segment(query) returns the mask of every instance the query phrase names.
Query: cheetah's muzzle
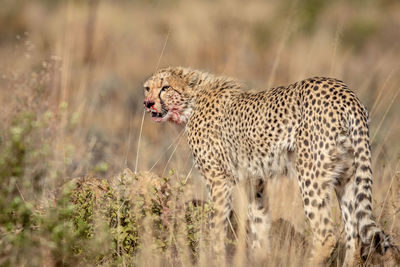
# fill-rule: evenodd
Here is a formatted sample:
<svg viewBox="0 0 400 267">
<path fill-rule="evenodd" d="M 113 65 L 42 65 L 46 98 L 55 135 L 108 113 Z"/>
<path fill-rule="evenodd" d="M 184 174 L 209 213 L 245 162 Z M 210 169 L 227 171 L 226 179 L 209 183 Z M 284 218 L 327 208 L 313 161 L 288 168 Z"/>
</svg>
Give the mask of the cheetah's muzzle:
<svg viewBox="0 0 400 267">
<path fill-rule="evenodd" d="M 152 118 L 161 118 L 165 116 L 165 114 L 152 111 L 151 114 Z"/>
<path fill-rule="evenodd" d="M 152 119 L 156 121 L 159 121 L 167 116 L 168 112 L 168 110 L 162 109 L 162 111 L 160 112 L 153 107 L 153 105 L 150 106 L 145 104 L 145 111 L 152 114 L 151 115 Z"/>
</svg>

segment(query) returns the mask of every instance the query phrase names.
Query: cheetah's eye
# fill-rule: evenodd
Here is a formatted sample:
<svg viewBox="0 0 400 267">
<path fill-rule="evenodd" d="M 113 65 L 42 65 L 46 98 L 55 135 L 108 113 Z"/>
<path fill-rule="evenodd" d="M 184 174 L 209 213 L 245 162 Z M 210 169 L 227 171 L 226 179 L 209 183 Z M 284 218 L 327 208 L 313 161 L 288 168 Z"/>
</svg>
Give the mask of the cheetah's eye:
<svg viewBox="0 0 400 267">
<path fill-rule="evenodd" d="M 163 86 L 161 90 L 161 92 L 165 91 L 171 87 L 169 86 Z"/>
<path fill-rule="evenodd" d="M 148 87 L 146 87 L 144 88 L 146 92 L 149 92 L 150 90 L 150 88 Z"/>
</svg>

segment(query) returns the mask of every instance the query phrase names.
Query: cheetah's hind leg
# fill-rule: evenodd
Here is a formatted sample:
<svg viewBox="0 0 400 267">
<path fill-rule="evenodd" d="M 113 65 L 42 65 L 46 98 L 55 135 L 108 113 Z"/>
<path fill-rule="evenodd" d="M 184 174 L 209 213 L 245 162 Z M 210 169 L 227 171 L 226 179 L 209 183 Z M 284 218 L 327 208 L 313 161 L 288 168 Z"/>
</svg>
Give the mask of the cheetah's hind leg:
<svg viewBox="0 0 400 267">
<path fill-rule="evenodd" d="M 340 135 L 336 141 L 337 143 L 337 149 L 330 155 L 331 159 L 336 165 L 336 169 L 338 177 L 335 189 L 338 200 L 345 229 L 346 237 L 346 251 L 343 266 L 358 266 L 361 262 L 357 239 L 357 233 L 356 220 L 354 211 L 355 207 L 355 193 L 354 176 L 355 172 L 354 163 L 354 151 L 350 139 L 344 135 Z"/>
<path fill-rule="evenodd" d="M 334 171 L 334 165 L 328 154 L 329 150 L 336 149 L 332 143 L 326 150 L 314 151 L 315 142 L 304 141 L 304 136 L 299 135 L 297 147 L 296 171 L 304 205 L 305 214 L 309 221 L 313 234 L 313 246 L 311 254 L 310 266 L 325 266 L 326 261 L 330 256 L 336 244 L 337 237 L 334 233 L 334 227 L 331 214 L 333 190 L 334 185 L 337 175 Z M 329 140 L 320 140 L 324 142 L 329 144 Z"/>
</svg>

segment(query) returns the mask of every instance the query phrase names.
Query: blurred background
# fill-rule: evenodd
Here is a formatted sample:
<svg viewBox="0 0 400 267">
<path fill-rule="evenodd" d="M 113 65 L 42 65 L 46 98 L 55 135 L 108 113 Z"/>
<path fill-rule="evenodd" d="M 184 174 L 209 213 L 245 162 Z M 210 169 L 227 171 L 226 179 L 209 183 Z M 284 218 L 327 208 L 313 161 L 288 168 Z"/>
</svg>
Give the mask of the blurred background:
<svg viewBox="0 0 400 267">
<path fill-rule="evenodd" d="M 273 1 L 251 0 L 247 1 L 231 0 L 69 0 L 1 0 L 0 16 L 0 143 L 3 155 L 0 160 L 7 167 L 0 168 L 4 176 L 22 177 L 41 192 L 51 191 L 52 186 L 77 176 L 111 177 L 127 166 L 133 170 L 150 170 L 161 176 L 173 173 L 197 183 L 199 175 L 193 167 L 193 161 L 185 139 L 182 126 L 154 123 L 149 116 L 143 117 L 143 99 L 142 84 L 157 68 L 180 65 L 235 77 L 255 88 L 268 88 L 288 84 L 313 76 L 327 76 L 341 79 L 353 89 L 370 112 L 376 213 L 379 218 L 389 195 L 393 201 L 398 201 L 399 190 L 400 128 L 400 1 L 394 0 L 289 0 Z M 291 209 L 273 209 L 277 216 L 286 216 L 303 228 L 304 220 L 295 182 L 285 180 L 276 184 L 271 195 L 288 196 Z M 395 223 L 395 209 L 390 226 L 392 231 L 398 229 L 399 223 Z"/>
</svg>

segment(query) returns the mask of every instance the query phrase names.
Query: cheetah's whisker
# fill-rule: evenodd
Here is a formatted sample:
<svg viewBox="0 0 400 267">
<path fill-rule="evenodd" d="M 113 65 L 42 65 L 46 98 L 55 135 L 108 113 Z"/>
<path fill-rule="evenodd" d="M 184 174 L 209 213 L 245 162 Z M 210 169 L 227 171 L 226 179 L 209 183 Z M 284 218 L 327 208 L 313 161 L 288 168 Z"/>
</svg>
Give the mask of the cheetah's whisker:
<svg viewBox="0 0 400 267">
<path fill-rule="evenodd" d="M 162 176 L 163 177 L 166 170 L 170 161 L 175 153 L 177 149 L 181 139 L 182 135 L 183 134 L 181 134 L 178 139 L 178 141 L 177 141 L 173 151 L 168 159 L 166 163 L 163 171 Z"/>
<path fill-rule="evenodd" d="M 167 153 L 170 148 L 178 141 L 184 132 L 184 129 L 182 129 L 180 133 L 178 135 L 173 141 L 161 155 L 157 160 L 152 166 L 149 170 L 151 172 L 153 169 L 159 162 L 165 153 Z"/>
<path fill-rule="evenodd" d="M 140 146 L 141 142 L 142 132 L 144 121 L 145 114 L 145 110 L 143 110 L 143 113 L 141 123 L 139 134 L 137 149 L 136 158 L 135 169 L 134 173 L 137 174 L 137 171 L 139 159 Z"/>
</svg>

